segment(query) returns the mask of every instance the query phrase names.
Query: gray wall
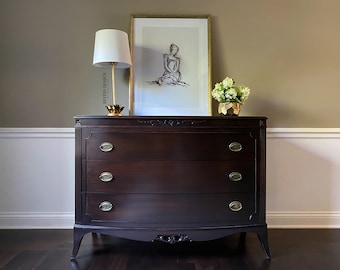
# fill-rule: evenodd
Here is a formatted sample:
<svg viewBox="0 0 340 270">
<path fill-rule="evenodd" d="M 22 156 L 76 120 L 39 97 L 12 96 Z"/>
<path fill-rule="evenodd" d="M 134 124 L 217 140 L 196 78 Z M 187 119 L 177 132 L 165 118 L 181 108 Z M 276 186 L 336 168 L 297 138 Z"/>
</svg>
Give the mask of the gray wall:
<svg viewBox="0 0 340 270">
<path fill-rule="evenodd" d="M 95 1 L 91 0 L 0 0 L 0 127 L 73 127 L 73 115 L 84 114 L 106 114 L 102 99 L 102 75 L 104 71 L 92 66 L 92 59 L 94 35 L 97 30 L 104 28 L 116 28 L 129 32 L 130 15 L 210 15 L 212 19 L 212 84 L 223 79 L 227 75 L 233 77 L 237 82 L 250 86 L 252 93 L 247 103 L 243 106 L 241 115 L 264 115 L 269 117 L 269 127 L 339 127 L 340 122 L 339 91 L 340 65 L 340 35 L 338 34 L 340 2 L 336 0 L 240 0 L 212 0 L 208 1 L 188 0 L 126 0 L 122 1 L 106 0 Z M 117 86 L 122 103 L 128 104 L 128 70 L 120 70 L 117 74 Z"/>
</svg>

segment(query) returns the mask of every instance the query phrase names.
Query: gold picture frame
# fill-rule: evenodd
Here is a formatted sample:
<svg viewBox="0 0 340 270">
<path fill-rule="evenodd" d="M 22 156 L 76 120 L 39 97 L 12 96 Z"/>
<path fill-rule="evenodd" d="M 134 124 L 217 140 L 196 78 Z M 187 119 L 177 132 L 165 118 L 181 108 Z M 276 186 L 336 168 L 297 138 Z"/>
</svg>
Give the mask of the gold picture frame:
<svg viewBox="0 0 340 270">
<path fill-rule="evenodd" d="M 211 116 L 211 47 L 210 24 L 210 16 L 182 17 L 154 16 L 141 16 L 131 15 L 131 22 L 130 37 L 132 60 L 130 79 L 130 115 L 185 116 Z"/>
</svg>

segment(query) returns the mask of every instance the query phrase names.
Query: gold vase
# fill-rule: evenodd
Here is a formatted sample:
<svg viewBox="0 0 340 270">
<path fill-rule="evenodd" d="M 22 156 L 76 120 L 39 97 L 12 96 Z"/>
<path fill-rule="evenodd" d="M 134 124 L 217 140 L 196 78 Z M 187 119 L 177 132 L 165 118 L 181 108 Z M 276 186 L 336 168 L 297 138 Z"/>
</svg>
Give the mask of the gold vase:
<svg viewBox="0 0 340 270">
<path fill-rule="evenodd" d="M 230 115 L 237 116 L 239 115 L 241 106 L 240 103 L 234 102 L 227 102 L 225 103 L 219 103 L 218 109 L 218 113 L 226 115 Z"/>
</svg>

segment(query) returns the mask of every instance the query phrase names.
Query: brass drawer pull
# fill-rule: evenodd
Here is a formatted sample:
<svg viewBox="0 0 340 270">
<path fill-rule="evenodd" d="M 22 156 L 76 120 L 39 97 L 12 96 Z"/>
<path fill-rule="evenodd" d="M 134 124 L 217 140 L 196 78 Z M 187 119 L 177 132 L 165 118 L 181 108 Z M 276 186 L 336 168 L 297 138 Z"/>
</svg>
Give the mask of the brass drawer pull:
<svg viewBox="0 0 340 270">
<path fill-rule="evenodd" d="M 238 172 L 231 172 L 229 175 L 229 179 L 232 181 L 236 182 L 242 180 L 242 174 Z"/>
<path fill-rule="evenodd" d="M 238 152 L 242 150 L 242 147 L 241 143 L 237 142 L 233 142 L 229 144 L 229 150 L 231 150 L 233 152 Z"/>
<path fill-rule="evenodd" d="M 229 208 L 231 211 L 235 211 L 236 212 L 241 210 L 242 208 L 242 203 L 239 201 L 233 201 L 229 203 Z"/>
<path fill-rule="evenodd" d="M 102 152 L 109 152 L 113 150 L 114 148 L 113 144 L 112 144 L 108 142 L 103 142 L 99 147 Z"/>
<path fill-rule="evenodd" d="M 104 201 L 100 203 L 99 208 L 101 211 L 106 212 L 111 211 L 113 207 L 113 204 L 111 202 L 107 201 Z"/>
<path fill-rule="evenodd" d="M 113 180 L 113 174 L 109 172 L 103 172 L 99 175 L 99 179 L 103 182 L 109 182 Z"/>
</svg>

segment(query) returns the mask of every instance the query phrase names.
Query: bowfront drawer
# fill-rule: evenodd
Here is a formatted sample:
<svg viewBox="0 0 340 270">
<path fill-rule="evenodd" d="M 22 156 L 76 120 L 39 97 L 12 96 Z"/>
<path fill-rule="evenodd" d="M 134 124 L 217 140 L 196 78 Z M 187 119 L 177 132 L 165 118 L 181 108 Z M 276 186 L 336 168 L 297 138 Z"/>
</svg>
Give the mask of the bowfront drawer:
<svg viewBox="0 0 340 270">
<path fill-rule="evenodd" d="M 221 160 L 234 159 L 251 160 L 255 158 L 255 150 L 256 142 L 250 133 L 205 132 L 193 133 L 188 132 L 164 133 L 125 133 L 116 131 L 116 133 L 92 133 L 85 141 L 86 155 L 86 159 L 91 160 L 181 160 Z"/>
<path fill-rule="evenodd" d="M 140 226 L 146 225 L 151 226 L 168 225 L 181 227 L 193 225 L 208 226 L 239 224 L 247 224 L 254 222 L 255 206 L 255 199 L 253 193 L 218 194 L 117 194 L 93 194 L 89 193 L 84 195 L 86 198 L 86 215 L 89 219 L 90 223 L 102 222 L 118 224 L 123 227 Z"/>
<path fill-rule="evenodd" d="M 255 186 L 255 161 L 246 161 L 241 162 L 233 161 L 145 161 L 116 162 L 106 161 L 86 161 L 86 168 L 87 191 L 94 192 L 110 192 L 133 193 L 189 193 L 242 192 L 253 191 Z"/>
</svg>

